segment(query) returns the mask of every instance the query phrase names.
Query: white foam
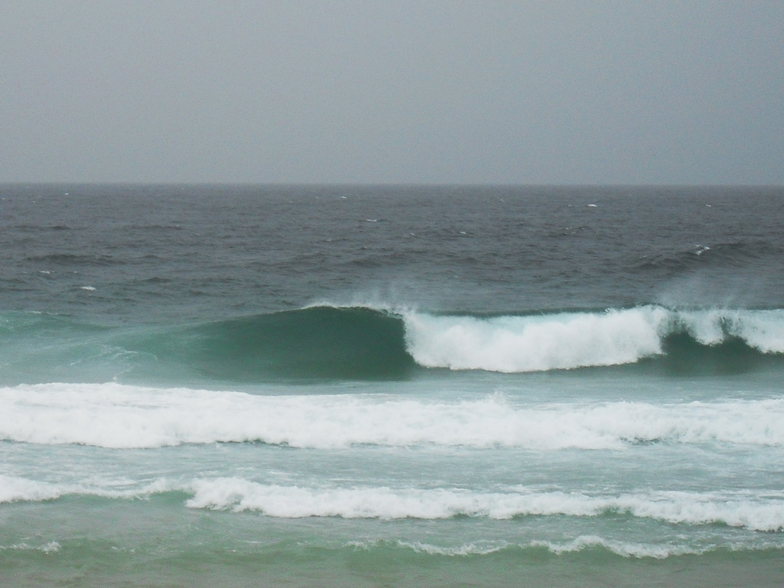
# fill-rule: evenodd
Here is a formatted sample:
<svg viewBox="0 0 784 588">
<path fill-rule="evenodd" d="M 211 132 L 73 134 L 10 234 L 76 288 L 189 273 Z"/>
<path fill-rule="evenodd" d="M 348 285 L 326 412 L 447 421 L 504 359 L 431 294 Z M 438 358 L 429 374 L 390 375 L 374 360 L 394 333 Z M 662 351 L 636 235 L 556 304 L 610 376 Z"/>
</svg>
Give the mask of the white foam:
<svg viewBox="0 0 784 588">
<path fill-rule="evenodd" d="M 674 556 L 702 554 L 710 550 L 706 548 L 696 548 L 685 545 L 657 544 L 645 544 L 606 539 L 593 535 L 582 535 L 573 540 L 559 543 L 550 541 L 533 541 L 528 545 L 542 547 L 557 555 L 578 552 L 588 549 L 599 547 L 620 556 L 625 557 L 663 559 Z"/>
<path fill-rule="evenodd" d="M 758 311 L 751 313 L 744 313 L 730 325 L 730 334 L 742 338 L 750 345 L 765 353 L 784 353 L 784 310 L 770 310 L 768 311 Z"/>
<path fill-rule="evenodd" d="M 238 478 L 218 478 L 193 481 L 193 497 L 186 503 L 188 507 L 234 511 L 258 511 L 268 516 L 286 518 L 325 517 L 397 519 L 445 519 L 457 516 L 486 517 L 492 519 L 506 519 L 522 516 L 560 516 L 593 517 L 610 511 L 677 524 L 707 524 L 718 523 L 760 531 L 778 531 L 784 529 L 784 496 L 753 496 L 748 493 L 655 492 L 614 496 L 592 496 L 580 493 L 518 491 L 483 493 L 457 489 L 394 489 L 386 487 L 356 488 L 303 488 L 295 486 L 265 485 Z M 576 549 L 574 545 L 562 549 Z"/>
<path fill-rule="evenodd" d="M 535 540 L 522 544 L 517 544 L 504 541 L 470 543 L 451 547 L 444 547 L 418 542 L 396 542 L 400 546 L 431 555 L 441 555 L 451 557 L 459 557 L 477 555 L 486 555 L 512 549 L 520 549 L 543 548 L 556 555 L 579 552 L 588 549 L 599 547 L 617 555 L 624 557 L 663 559 L 674 556 L 704 554 L 712 548 L 697 548 L 686 545 L 660 544 L 645 544 L 606 539 L 595 535 L 581 535 L 572 540 L 562 542 Z"/>
<path fill-rule="evenodd" d="M 517 447 L 544 450 L 568 449 L 624 449 L 631 443 L 654 441 L 673 443 L 729 443 L 784 447 L 784 398 L 771 399 L 655 404 L 638 402 L 515 404 L 496 394 L 474 400 L 454 401 L 411 399 L 372 394 L 262 396 L 236 392 L 149 388 L 112 384 L 45 384 L 0 388 L 0 440 L 49 445 L 79 444 L 112 448 L 146 448 L 190 444 L 254 441 L 305 448 L 333 449 L 362 444 L 389 446 L 416 446 Z"/>
<path fill-rule="evenodd" d="M 61 549 L 61 545 L 56 541 L 51 541 L 39 546 L 32 546 L 27 543 L 20 543 L 7 546 L 0 546 L 0 551 L 6 550 L 19 551 L 40 551 L 47 555 L 59 552 Z"/>
<path fill-rule="evenodd" d="M 184 486 L 162 478 L 149 483 L 135 484 L 126 482 L 120 483 L 115 480 L 93 480 L 89 483 L 51 483 L 33 480 L 14 476 L 0 475 L 0 503 L 23 502 L 39 502 L 56 499 L 70 495 L 81 495 L 123 499 L 145 497 L 155 494 L 175 490 L 182 490 Z"/>
<path fill-rule="evenodd" d="M 18 477 L 0 475 L 0 504 L 19 501 L 41 501 L 54 499 L 59 497 L 62 493 L 61 489 L 53 485 Z"/>
<path fill-rule="evenodd" d="M 9 476 L 0 476 L 0 503 L 45 501 L 67 496 L 94 496 L 113 499 L 133 499 L 173 491 L 191 494 L 185 505 L 189 508 L 257 512 L 273 517 L 284 518 L 322 517 L 437 520 L 463 516 L 503 519 L 524 516 L 556 516 L 593 517 L 612 512 L 677 524 L 701 525 L 718 523 L 758 531 L 775 532 L 784 530 L 784 492 L 689 492 L 659 491 L 611 495 L 593 495 L 577 492 L 542 492 L 523 487 L 514 487 L 502 492 L 480 492 L 456 488 L 431 489 L 376 487 L 306 487 L 263 484 L 238 477 L 203 478 L 177 481 L 164 478 L 132 484 L 108 480 L 91 480 L 80 483 L 56 484 Z M 547 547 L 553 550 L 579 550 L 591 544 L 583 542 Z M 603 543 L 604 547 L 621 554 L 620 547 Z M 643 551 L 627 550 L 629 555 L 641 555 Z M 647 556 L 658 557 L 649 551 Z"/>
<path fill-rule="evenodd" d="M 451 557 L 455 557 L 475 555 L 487 555 L 511 548 L 516 546 L 505 541 L 489 542 L 473 542 L 457 546 L 445 547 L 419 542 L 395 541 L 398 546 L 407 548 L 420 553 L 425 553 L 429 555 L 442 555 Z M 363 545 L 355 544 L 356 547 L 364 547 Z"/>
<path fill-rule="evenodd" d="M 503 317 L 484 319 L 467 317 L 432 316 L 408 312 L 404 317 L 409 351 L 418 363 L 427 367 L 444 367 L 452 369 L 480 369 L 503 372 L 523 372 L 632 363 L 644 357 L 662 353 L 660 332 L 662 323 L 668 319 L 667 311 L 657 306 L 637 309 L 599 313 L 567 313 L 543 316 Z"/>
<path fill-rule="evenodd" d="M 435 316 L 414 312 L 401 312 L 405 322 L 408 350 L 420 365 L 458 370 L 483 370 L 513 373 L 634 363 L 644 358 L 661 354 L 663 340 L 667 335 L 685 331 L 703 345 L 716 345 L 732 337 L 740 337 L 749 345 L 765 353 L 784 353 L 784 310 L 759 311 L 718 309 L 697 311 L 678 311 L 650 305 L 626 310 L 612 310 L 600 313 L 565 313 L 537 316 L 507 316 L 484 319 L 466 316 Z"/>
<path fill-rule="evenodd" d="M 671 312 L 670 331 L 684 330 L 701 343 L 705 345 L 714 345 L 722 343 L 730 337 L 736 337 L 743 340 L 749 345 L 764 353 L 784 353 L 784 310 L 757 310 L 709 309 L 698 311 L 685 311 Z"/>
</svg>

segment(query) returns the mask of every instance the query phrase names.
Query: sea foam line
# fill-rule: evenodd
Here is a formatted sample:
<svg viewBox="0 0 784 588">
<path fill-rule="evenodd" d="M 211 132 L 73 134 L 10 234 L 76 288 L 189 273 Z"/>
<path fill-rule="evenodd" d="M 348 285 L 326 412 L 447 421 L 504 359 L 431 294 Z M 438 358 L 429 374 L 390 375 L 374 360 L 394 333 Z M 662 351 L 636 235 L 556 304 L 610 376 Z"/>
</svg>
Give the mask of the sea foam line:
<svg viewBox="0 0 784 588">
<path fill-rule="evenodd" d="M 642 442 L 747 444 L 784 447 L 784 398 L 657 404 L 641 402 L 563 403 L 520 405 L 500 395 L 460 401 L 409 399 L 373 394 L 263 396 L 237 392 L 147 388 L 114 384 L 43 384 L 0 388 L 0 440 L 46 445 L 77 444 L 110 448 L 145 448 L 221 442 L 257 442 L 301 448 L 336 449 L 360 444 L 403 447 L 427 445 L 481 448 L 508 447 L 548 450 L 570 449 L 623 450 Z"/>
</svg>

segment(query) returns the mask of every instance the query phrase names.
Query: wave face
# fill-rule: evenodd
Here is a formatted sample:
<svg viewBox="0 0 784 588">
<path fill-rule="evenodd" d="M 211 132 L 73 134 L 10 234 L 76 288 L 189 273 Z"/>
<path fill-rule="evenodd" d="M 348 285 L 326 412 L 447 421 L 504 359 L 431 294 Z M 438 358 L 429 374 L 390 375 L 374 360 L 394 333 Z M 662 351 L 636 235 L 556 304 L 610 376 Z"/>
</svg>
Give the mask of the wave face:
<svg viewBox="0 0 784 588">
<path fill-rule="evenodd" d="M 404 325 L 392 316 L 367 308 L 312 307 L 300 310 L 220 322 L 201 326 L 192 330 L 185 360 L 202 372 L 219 378 L 253 381 L 263 374 L 283 377 L 385 379 L 403 377 L 415 364 L 406 350 L 404 340 Z"/>
<path fill-rule="evenodd" d="M 76 444 L 110 448 L 150 448 L 188 444 L 259 442 L 267 444 L 302 448 L 333 449 L 361 445 L 397 447 L 426 446 L 487 448 L 512 447 L 539 450 L 583 449 L 590 450 L 621 450 L 640 443 L 700 444 L 713 443 L 784 447 L 784 399 L 748 400 L 654 404 L 641 402 L 514 404 L 498 394 L 476 400 L 450 401 L 392 398 L 370 394 L 263 396 L 238 392 L 145 388 L 115 384 L 50 384 L 0 389 L 0 440 L 47 445 Z"/>
<path fill-rule="evenodd" d="M 341 379 L 398 379 L 411 377 L 416 367 L 519 373 L 632 364 L 653 357 L 666 371 L 682 373 L 741 373 L 772 361 L 767 356 L 784 354 L 784 310 L 741 310 L 721 309 L 681 311 L 650 305 L 628 309 L 612 309 L 601 312 L 569 312 L 536 315 L 484 317 L 436 315 L 407 310 L 388 310 L 359 307 L 322 306 L 206 324 L 147 342 L 136 350 L 164 358 L 176 351 L 173 358 L 198 372 L 219 379 L 250 382 L 270 377 Z"/>
</svg>

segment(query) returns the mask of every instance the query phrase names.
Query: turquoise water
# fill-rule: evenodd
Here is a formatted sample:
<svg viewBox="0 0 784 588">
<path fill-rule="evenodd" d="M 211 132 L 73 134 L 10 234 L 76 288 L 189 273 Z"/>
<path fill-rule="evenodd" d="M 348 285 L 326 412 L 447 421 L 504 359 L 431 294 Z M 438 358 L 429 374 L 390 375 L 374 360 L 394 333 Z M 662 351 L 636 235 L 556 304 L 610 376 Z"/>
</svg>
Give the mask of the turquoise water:
<svg viewBox="0 0 784 588">
<path fill-rule="evenodd" d="M 148 186 L 2 186 L 4 268 L 0 294 L 0 581 L 15 586 L 773 586 L 784 579 L 784 396 L 784 316 L 780 189 L 303 188 Z"/>
</svg>

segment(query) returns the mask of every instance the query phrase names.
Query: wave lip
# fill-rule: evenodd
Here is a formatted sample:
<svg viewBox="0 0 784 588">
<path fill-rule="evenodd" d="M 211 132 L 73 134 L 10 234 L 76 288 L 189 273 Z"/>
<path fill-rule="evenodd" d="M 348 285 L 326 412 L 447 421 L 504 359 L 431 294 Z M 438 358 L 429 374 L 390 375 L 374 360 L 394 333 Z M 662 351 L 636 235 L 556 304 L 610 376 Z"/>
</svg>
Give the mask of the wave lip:
<svg viewBox="0 0 784 588">
<path fill-rule="evenodd" d="M 0 389 L 0 440 L 46 445 L 75 444 L 113 448 L 145 448 L 221 442 L 257 442 L 301 448 L 334 449 L 360 444 L 385 446 L 512 447 L 539 450 L 587 449 L 592 450 L 624 450 L 636 443 L 654 441 L 672 443 L 723 443 L 784 447 L 784 399 L 745 400 L 660 404 L 627 402 L 515 405 L 501 395 L 452 402 L 394 398 L 371 394 L 261 396 L 238 392 L 144 388 L 114 384 L 47 384 Z"/>
<path fill-rule="evenodd" d="M 713 346 L 723 343 L 729 338 L 739 338 L 751 347 L 763 353 L 784 353 L 784 311 L 779 309 L 775 310 L 758 310 L 754 311 L 723 309 L 713 309 L 698 311 L 679 311 L 673 316 L 671 332 L 685 331 L 702 345 Z"/>
<path fill-rule="evenodd" d="M 286 311 L 201 325 L 191 330 L 183 361 L 203 373 L 231 380 L 254 381 L 263 375 L 286 378 L 398 379 L 406 377 L 414 362 L 405 349 L 403 323 L 388 313 L 364 307 L 313 306 L 294 311 Z M 165 354 L 168 344 L 156 350 L 156 355 Z"/>
</svg>

